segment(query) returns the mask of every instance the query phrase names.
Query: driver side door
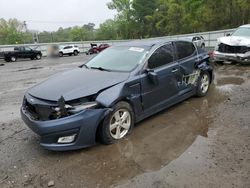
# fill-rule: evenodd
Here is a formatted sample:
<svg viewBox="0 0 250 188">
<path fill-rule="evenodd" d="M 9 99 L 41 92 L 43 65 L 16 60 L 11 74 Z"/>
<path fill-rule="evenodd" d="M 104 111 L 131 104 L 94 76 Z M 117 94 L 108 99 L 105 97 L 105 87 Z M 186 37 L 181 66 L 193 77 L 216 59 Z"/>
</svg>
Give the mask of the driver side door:
<svg viewBox="0 0 250 188">
<path fill-rule="evenodd" d="M 179 89 L 178 88 L 179 64 L 175 60 L 175 55 L 173 45 L 172 43 L 168 43 L 155 50 L 155 51 L 148 60 L 146 71 L 142 75 L 141 81 L 142 91 L 142 102 L 144 111 L 155 111 L 161 106 L 167 105 L 169 103 L 177 97 Z M 152 79 L 150 79 L 150 74 L 154 74 L 155 79 L 157 79 L 157 82 L 152 82 Z"/>
</svg>

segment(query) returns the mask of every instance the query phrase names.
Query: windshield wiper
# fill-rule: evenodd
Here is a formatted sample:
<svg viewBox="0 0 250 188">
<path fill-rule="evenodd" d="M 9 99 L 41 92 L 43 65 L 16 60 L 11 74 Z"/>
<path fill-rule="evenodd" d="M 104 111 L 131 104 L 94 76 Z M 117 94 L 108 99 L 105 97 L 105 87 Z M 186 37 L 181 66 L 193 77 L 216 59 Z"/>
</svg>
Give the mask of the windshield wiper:
<svg viewBox="0 0 250 188">
<path fill-rule="evenodd" d="M 84 67 L 88 69 L 90 68 L 85 64 L 84 64 L 80 66 L 81 68 Z"/>
<path fill-rule="evenodd" d="M 96 69 L 102 71 L 106 71 L 110 72 L 111 70 L 103 68 L 104 67 L 90 67 L 90 69 Z"/>
</svg>

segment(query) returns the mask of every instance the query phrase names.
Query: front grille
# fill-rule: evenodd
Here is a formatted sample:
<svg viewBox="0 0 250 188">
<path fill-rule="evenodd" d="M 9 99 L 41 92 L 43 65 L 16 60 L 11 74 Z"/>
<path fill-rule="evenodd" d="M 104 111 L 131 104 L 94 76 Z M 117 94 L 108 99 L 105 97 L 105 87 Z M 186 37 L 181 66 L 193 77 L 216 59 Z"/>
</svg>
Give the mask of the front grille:
<svg viewBox="0 0 250 188">
<path fill-rule="evenodd" d="M 219 46 L 218 51 L 222 53 L 243 53 L 243 54 L 249 51 L 250 51 L 250 47 L 244 46 L 232 46 L 221 43 L 220 45 L 219 43 Z"/>
<path fill-rule="evenodd" d="M 54 116 L 54 111 L 50 106 L 38 105 L 34 105 L 30 103 L 25 99 L 24 100 L 24 104 L 23 104 L 25 108 L 30 115 L 32 119 L 37 120 L 44 121 L 54 119 L 56 119 L 52 116 Z"/>
</svg>

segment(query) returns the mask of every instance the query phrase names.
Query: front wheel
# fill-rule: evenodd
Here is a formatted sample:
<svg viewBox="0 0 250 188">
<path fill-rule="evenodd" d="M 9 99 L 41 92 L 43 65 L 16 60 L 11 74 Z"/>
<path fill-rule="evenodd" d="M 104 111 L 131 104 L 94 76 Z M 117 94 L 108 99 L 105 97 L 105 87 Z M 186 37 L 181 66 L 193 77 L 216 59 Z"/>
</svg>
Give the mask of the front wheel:
<svg viewBox="0 0 250 188">
<path fill-rule="evenodd" d="M 61 52 L 59 52 L 59 57 L 63 57 L 63 53 Z"/>
<path fill-rule="evenodd" d="M 119 140 L 122 139 L 129 134 L 132 130 L 134 126 L 134 114 L 132 109 L 130 105 L 126 102 L 120 102 L 113 106 L 113 111 L 108 115 L 104 118 L 103 122 L 100 126 L 98 131 L 101 142 L 105 144 L 110 144 L 114 143 Z"/>
<path fill-rule="evenodd" d="M 211 77 L 210 79 L 210 74 L 207 72 L 201 72 L 201 73 L 198 79 L 197 88 L 196 94 L 199 98 L 200 97 L 206 96 L 207 93 L 210 85 Z"/>
</svg>

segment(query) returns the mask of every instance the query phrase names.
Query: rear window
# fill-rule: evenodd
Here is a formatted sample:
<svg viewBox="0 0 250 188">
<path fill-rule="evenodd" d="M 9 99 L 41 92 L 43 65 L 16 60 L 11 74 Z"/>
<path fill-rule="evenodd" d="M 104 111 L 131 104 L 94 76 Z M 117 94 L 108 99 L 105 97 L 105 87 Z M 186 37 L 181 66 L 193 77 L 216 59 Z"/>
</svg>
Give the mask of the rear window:
<svg viewBox="0 0 250 188">
<path fill-rule="evenodd" d="M 193 43 L 185 41 L 179 41 L 175 42 L 177 53 L 177 57 L 178 59 L 182 59 L 190 56 L 195 52 L 195 48 L 193 44 Z"/>
</svg>

